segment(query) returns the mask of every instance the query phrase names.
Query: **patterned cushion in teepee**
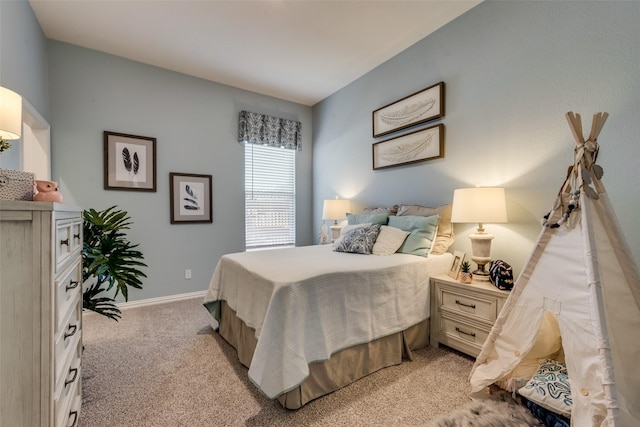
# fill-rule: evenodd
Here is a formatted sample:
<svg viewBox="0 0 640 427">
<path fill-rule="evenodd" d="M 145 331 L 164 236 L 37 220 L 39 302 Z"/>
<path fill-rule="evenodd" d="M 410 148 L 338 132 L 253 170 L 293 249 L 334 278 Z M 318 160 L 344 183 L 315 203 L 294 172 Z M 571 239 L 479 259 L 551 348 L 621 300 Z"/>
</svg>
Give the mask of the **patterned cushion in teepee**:
<svg viewBox="0 0 640 427">
<path fill-rule="evenodd" d="M 556 413 L 569 417 L 571 416 L 572 403 L 570 383 L 565 363 L 563 363 L 550 359 L 545 359 L 540 366 L 537 372 L 525 386 L 519 389 L 519 393 L 529 400 L 539 405 Z"/>
</svg>

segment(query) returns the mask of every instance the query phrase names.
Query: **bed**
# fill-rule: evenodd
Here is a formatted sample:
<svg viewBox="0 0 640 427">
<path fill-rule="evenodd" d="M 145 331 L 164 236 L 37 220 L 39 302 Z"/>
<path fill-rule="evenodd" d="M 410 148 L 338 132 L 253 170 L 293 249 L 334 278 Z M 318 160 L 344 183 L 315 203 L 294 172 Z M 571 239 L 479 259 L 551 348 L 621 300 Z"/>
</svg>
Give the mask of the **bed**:
<svg viewBox="0 0 640 427">
<path fill-rule="evenodd" d="M 268 398 L 277 399 L 284 408 L 298 409 L 313 399 L 334 391 L 380 369 L 401 363 L 403 358 L 411 359 L 413 351 L 429 344 L 429 280 L 431 275 L 444 274 L 452 262 L 452 254 L 431 252 L 423 256 L 407 253 L 393 253 L 386 256 L 368 255 L 337 251 L 333 244 L 281 249 L 227 254 L 218 261 L 203 304 L 213 316 L 212 325 L 236 350 L 240 362 L 249 368 L 248 374 L 252 383 Z M 353 218 L 356 227 L 369 225 L 370 216 Z M 402 221 L 416 221 L 416 215 L 407 215 Z M 435 243 L 436 229 L 430 239 Z M 407 232 L 406 244 L 413 234 Z M 447 231 L 443 226 L 440 233 Z"/>
</svg>

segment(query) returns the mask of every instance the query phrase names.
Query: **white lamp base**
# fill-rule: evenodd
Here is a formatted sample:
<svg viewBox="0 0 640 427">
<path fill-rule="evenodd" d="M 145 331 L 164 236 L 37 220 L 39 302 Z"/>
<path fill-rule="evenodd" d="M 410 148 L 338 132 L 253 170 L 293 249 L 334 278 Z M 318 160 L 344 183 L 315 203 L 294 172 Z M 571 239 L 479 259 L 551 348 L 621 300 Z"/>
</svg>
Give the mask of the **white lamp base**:
<svg viewBox="0 0 640 427">
<path fill-rule="evenodd" d="M 342 226 L 336 223 L 330 227 L 331 233 L 331 240 L 332 242 L 339 238 L 341 232 Z"/>
<path fill-rule="evenodd" d="M 481 282 L 490 282 L 489 272 L 485 270 L 485 265 L 491 261 L 490 253 L 491 247 L 491 241 L 494 237 L 493 235 L 486 233 L 475 233 L 469 236 L 472 247 L 472 254 L 471 259 L 477 264 L 478 268 L 477 270 L 472 272 L 474 280 Z"/>
</svg>

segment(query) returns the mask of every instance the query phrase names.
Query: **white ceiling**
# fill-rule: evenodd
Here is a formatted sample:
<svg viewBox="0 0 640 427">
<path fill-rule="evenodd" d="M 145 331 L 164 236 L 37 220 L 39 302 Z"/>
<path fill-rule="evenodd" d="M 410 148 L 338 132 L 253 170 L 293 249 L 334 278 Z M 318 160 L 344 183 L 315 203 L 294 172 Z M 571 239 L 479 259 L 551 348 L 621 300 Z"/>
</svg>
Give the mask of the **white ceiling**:
<svg viewBox="0 0 640 427">
<path fill-rule="evenodd" d="M 316 0 L 28 0 L 47 38 L 65 42 L 209 80 L 307 105 L 313 105 L 340 89 L 478 4 L 482 0 L 416 0 L 410 1 Z"/>
</svg>

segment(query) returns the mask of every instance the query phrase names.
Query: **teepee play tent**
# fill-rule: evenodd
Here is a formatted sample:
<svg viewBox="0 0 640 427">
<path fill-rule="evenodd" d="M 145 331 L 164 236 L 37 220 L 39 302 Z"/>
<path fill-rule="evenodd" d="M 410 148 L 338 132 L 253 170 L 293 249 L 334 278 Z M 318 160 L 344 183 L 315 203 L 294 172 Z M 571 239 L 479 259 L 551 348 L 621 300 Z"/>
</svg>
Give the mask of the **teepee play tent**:
<svg viewBox="0 0 640 427">
<path fill-rule="evenodd" d="M 584 140 L 580 115 L 569 112 L 566 116 L 576 141 L 574 160 L 552 210 L 543 218 L 543 229 L 473 367 L 470 377 L 472 395 L 483 394 L 492 383 L 517 393 L 536 371 L 541 362 L 556 359 L 565 364 L 570 386 L 569 412 L 572 426 L 640 426 L 640 275 L 601 180 L 603 170 L 596 162 L 599 149 L 597 138 L 609 114 L 603 113 L 594 114 L 590 135 Z"/>
</svg>

